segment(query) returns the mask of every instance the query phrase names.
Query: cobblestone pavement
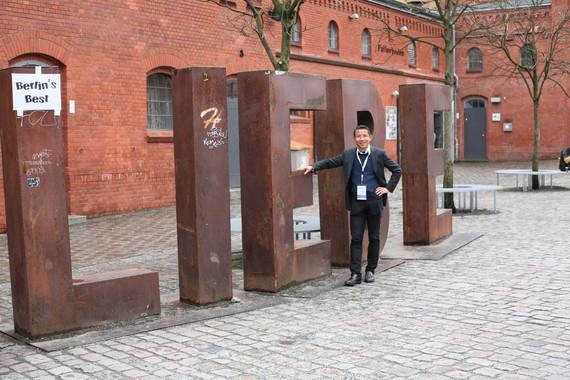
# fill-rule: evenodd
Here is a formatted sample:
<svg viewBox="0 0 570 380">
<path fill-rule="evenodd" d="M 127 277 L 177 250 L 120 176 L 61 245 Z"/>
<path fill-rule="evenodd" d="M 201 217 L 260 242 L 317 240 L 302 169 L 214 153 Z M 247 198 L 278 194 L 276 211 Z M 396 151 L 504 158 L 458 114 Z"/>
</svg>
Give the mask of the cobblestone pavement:
<svg viewBox="0 0 570 380">
<path fill-rule="evenodd" d="M 454 232 L 474 231 L 485 235 L 439 261 L 410 261 L 378 275 L 376 282 L 351 288 L 339 287 L 310 298 L 289 298 L 287 302 L 262 309 L 118 338 L 47 353 L 0 334 L 0 378 L 5 379 L 226 379 L 490 379 L 570 379 L 570 238 L 567 232 L 570 221 L 570 178 L 570 174 L 553 177 L 555 188 L 537 192 L 503 191 L 497 194 L 498 213 L 484 212 L 454 216 Z M 160 271 L 162 293 L 177 291 L 175 209 L 166 208 L 121 216 L 90 219 L 85 224 L 71 226 L 74 274 L 80 274 L 134 264 L 141 267 Z M 455 172 L 455 183 L 495 184 L 496 169 L 531 166 L 520 163 L 458 163 Z M 11 304 L 5 235 L 0 238 L 0 325 L 11 324 Z M 391 237 L 401 232 L 401 193 L 399 189 L 392 198 Z M 479 207 L 492 208 L 491 194 L 479 197 Z M 545 161 L 540 168 L 556 168 L 555 161 Z M 234 235 L 232 246 L 239 251 L 239 236 Z M 315 213 L 315 205 L 299 212 Z M 239 215 L 239 206 L 233 205 L 232 215 Z M 501 184 L 515 184 L 506 177 Z"/>
</svg>

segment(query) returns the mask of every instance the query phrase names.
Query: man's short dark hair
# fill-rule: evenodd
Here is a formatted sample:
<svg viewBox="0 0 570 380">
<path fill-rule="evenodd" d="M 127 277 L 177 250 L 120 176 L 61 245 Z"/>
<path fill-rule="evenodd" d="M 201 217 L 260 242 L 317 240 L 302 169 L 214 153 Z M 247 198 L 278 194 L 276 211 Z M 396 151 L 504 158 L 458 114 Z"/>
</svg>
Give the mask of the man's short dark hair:
<svg viewBox="0 0 570 380">
<path fill-rule="evenodd" d="M 372 135 L 372 132 L 370 127 L 366 125 L 357 125 L 353 132 L 353 137 L 357 136 L 356 135 L 356 131 L 359 130 L 363 130 L 361 129 L 367 130 L 369 135 Z"/>
</svg>

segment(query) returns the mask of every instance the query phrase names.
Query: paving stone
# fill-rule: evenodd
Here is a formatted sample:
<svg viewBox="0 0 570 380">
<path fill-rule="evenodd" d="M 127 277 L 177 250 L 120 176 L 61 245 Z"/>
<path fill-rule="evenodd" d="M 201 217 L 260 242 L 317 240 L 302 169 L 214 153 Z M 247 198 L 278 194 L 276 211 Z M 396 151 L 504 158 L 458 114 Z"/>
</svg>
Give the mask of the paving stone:
<svg viewBox="0 0 570 380">
<path fill-rule="evenodd" d="M 503 380 L 528 380 L 532 379 L 530 377 L 519 374 L 511 373 L 502 373 L 504 374 L 500 374 L 497 378 Z"/>
<path fill-rule="evenodd" d="M 42 363 L 47 362 L 51 360 L 48 356 L 41 354 L 32 354 L 34 355 L 29 355 L 24 357 L 24 361 L 25 360 L 31 364 L 34 365 L 40 363 Z"/>
<path fill-rule="evenodd" d="M 123 372 L 122 374 L 127 377 L 132 378 L 140 378 L 146 375 L 146 373 L 137 369 L 130 369 L 128 370 Z"/>
<path fill-rule="evenodd" d="M 64 366 L 60 366 L 48 370 L 48 372 L 52 374 L 52 375 L 59 376 L 69 372 L 72 372 L 72 369 L 68 367 Z"/>
<path fill-rule="evenodd" d="M 65 373 L 57 377 L 60 379 L 79 380 L 87 380 L 93 378 L 91 377 L 93 376 L 89 375 L 74 373 Z"/>
<path fill-rule="evenodd" d="M 47 371 L 41 370 L 36 370 L 26 373 L 26 375 L 34 379 L 37 378 L 44 376 L 50 376 L 50 375 Z"/>
<path fill-rule="evenodd" d="M 11 370 L 16 372 L 19 373 L 24 373 L 32 371 L 36 369 L 36 367 L 28 363 L 20 363 L 16 364 L 10 366 Z"/>
<path fill-rule="evenodd" d="M 476 374 L 488 377 L 494 377 L 498 376 L 501 372 L 502 371 L 493 368 L 483 367 L 481 368 L 475 369 L 474 372 Z"/>
<path fill-rule="evenodd" d="M 16 380 L 25 379 L 29 379 L 29 377 L 28 377 L 23 374 L 13 372 L 3 376 L 3 380 Z M 54 378 L 55 380 L 55 377 L 51 377 Z"/>
<path fill-rule="evenodd" d="M 451 378 L 458 379 L 466 379 L 471 377 L 473 373 L 469 372 L 462 371 L 456 370 L 452 370 L 448 372 L 445 374 Z"/>
</svg>

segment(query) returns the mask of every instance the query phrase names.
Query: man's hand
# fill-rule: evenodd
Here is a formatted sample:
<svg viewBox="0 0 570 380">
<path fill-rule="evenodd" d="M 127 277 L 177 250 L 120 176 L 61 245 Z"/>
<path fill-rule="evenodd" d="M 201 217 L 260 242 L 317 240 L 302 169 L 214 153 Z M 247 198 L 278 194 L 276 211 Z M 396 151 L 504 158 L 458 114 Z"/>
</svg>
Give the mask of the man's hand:
<svg viewBox="0 0 570 380">
<path fill-rule="evenodd" d="M 312 172 L 313 168 L 312 166 L 304 166 L 296 170 L 303 170 L 304 172 L 303 174 L 305 175 Z"/>
<path fill-rule="evenodd" d="M 387 188 L 383 187 L 377 187 L 375 190 L 376 195 L 379 196 L 383 196 L 381 195 L 385 194 L 389 193 L 389 190 Z"/>
</svg>

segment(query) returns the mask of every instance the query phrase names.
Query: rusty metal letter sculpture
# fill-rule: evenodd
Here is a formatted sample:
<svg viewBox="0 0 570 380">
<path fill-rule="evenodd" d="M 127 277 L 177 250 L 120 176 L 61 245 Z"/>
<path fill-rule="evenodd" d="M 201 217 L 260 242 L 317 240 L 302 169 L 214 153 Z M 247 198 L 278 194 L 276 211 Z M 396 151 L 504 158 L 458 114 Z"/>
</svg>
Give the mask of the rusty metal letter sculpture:
<svg viewBox="0 0 570 380">
<path fill-rule="evenodd" d="M 104 322 L 129 319 L 160 312 L 158 273 L 135 269 L 103 273 L 72 280 L 72 276 L 64 163 L 63 131 L 59 114 L 53 110 L 42 109 L 42 105 L 53 99 L 47 97 L 55 95 L 37 95 L 43 91 L 55 88 L 59 100 L 60 94 L 58 69 L 48 68 L 34 72 L 34 68 L 13 68 L 0 71 L 0 120 L 5 192 L 10 272 L 15 332 L 31 338 L 97 325 Z M 15 111 L 20 106 L 13 101 L 12 79 L 23 73 L 29 80 L 14 80 L 14 89 L 30 91 L 23 99 L 25 107 Z M 44 74 L 54 74 L 57 78 L 53 88 L 52 79 L 46 80 Z"/>
<path fill-rule="evenodd" d="M 385 139 L 385 118 L 382 103 L 375 88 L 370 82 L 354 80 L 339 79 L 327 81 L 327 110 L 323 112 L 315 112 L 315 149 L 320 159 L 337 155 L 349 148 L 354 146 L 353 132 L 356 125 L 361 124 L 369 126 L 374 132 L 373 146 L 383 147 Z M 342 266 L 348 266 L 350 261 L 349 246 L 350 241 L 349 216 L 344 203 L 345 196 L 344 177 L 341 169 L 336 170 L 327 170 L 319 173 L 319 199 L 321 230 L 322 238 L 331 240 L 331 261 L 333 265 Z M 388 233 L 389 221 L 389 207 L 385 207 L 382 213 L 381 231 L 380 236 L 381 244 L 380 251 L 384 247 Z M 366 256 L 366 248 L 362 251 Z"/>
<path fill-rule="evenodd" d="M 294 208 L 312 204 L 312 176 L 303 176 L 301 172 L 291 172 L 291 165 L 289 114 L 291 109 L 310 110 L 324 110 L 326 105 L 326 85 L 323 77 L 287 73 L 259 72 L 238 73 L 240 144 L 240 162 L 244 260 L 244 289 L 275 292 L 288 285 L 318 277 L 330 273 L 330 241 L 294 240 L 292 210 Z"/>
<path fill-rule="evenodd" d="M 229 189 L 228 166 L 228 136 L 226 112 L 225 68 L 186 68 L 175 72 L 173 83 L 174 139 L 179 278 L 181 300 L 197 304 L 206 304 L 232 298 Z"/>
<path fill-rule="evenodd" d="M 434 148 L 434 111 L 449 110 L 450 98 L 449 88 L 441 85 L 416 84 L 399 86 L 401 110 L 401 135 L 403 179 L 404 237 L 404 245 L 429 244 L 452 234 L 452 215 L 450 210 L 438 210 L 436 202 L 435 182 L 436 176 L 443 174 L 443 150 Z"/>
</svg>

